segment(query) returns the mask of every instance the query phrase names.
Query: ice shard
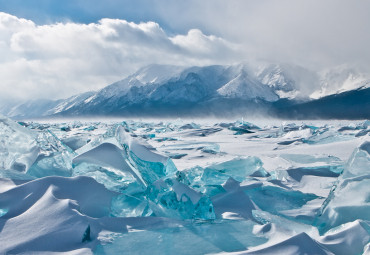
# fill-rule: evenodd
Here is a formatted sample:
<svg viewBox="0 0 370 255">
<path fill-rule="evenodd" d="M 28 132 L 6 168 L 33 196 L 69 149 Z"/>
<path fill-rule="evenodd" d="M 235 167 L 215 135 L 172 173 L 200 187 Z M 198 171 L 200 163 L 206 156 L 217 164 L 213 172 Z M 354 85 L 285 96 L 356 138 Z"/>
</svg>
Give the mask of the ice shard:
<svg viewBox="0 0 370 255">
<path fill-rule="evenodd" d="M 370 221 L 370 200 L 369 202 L 370 192 L 369 188 L 370 184 L 370 176 L 369 172 L 370 160 L 370 142 L 365 142 L 355 150 L 346 165 L 342 175 L 338 178 L 338 183 L 334 185 L 331 192 L 326 200 L 323 204 L 321 211 L 317 218 L 316 224 L 322 233 L 332 228 L 357 219 L 366 220 Z"/>
<path fill-rule="evenodd" d="M 176 167 L 170 158 L 157 153 L 153 147 L 141 140 L 132 138 L 129 133 L 128 133 L 120 126 L 117 130 L 117 139 L 119 143 L 123 148 L 128 159 L 130 164 L 138 171 L 137 175 L 139 175 L 144 181 L 146 185 L 148 185 L 164 177 L 174 175 L 177 171 Z"/>
<path fill-rule="evenodd" d="M 249 176 L 253 174 L 257 171 L 264 171 L 262 162 L 259 158 L 255 157 L 246 157 L 242 158 L 236 158 L 232 160 L 217 164 L 212 165 L 204 169 L 204 173 L 202 176 L 202 182 L 209 184 L 221 184 L 227 180 L 230 177 L 240 182 L 244 180 Z"/>
<path fill-rule="evenodd" d="M 40 152 L 38 157 L 34 163 L 27 172 L 27 174 L 40 178 L 40 177 L 51 176 L 72 176 L 72 159 L 75 154 L 73 150 L 64 144 L 62 142 L 51 130 L 47 130 L 41 132 L 37 138 L 37 142 L 40 148 Z"/>
<path fill-rule="evenodd" d="M 0 170 L 11 169 L 20 172 L 27 172 L 30 167 L 34 162 L 38 156 L 40 149 L 36 141 L 37 133 L 24 127 L 13 121 L 7 118 L 0 115 Z"/>
<path fill-rule="evenodd" d="M 150 185 L 146 191 L 148 199 L 150 200 L 150 207 L 156 216 L 162 216 L 181 219 L 207 220 L 211 220 L 215 219 L 215 215 L 212 202 L 207 196 L 174 179 L 166 179 L 164 180 L 159 180 Z"/>
<path fill-rule="evenodd" d="M 104 142 L 96 147 L 81 154 L 74 158 L 72 162 L 74 166 L 73 175 L 85 175 L 93 177 L 99 182 L 105 185 L 108 189 L 117 190 L 122 190 L 127 187 L 128 184 L 137 181 L 141 181 L 132 168 L 127 162 L 123 150 L 111 143 Z"/>
</svg>

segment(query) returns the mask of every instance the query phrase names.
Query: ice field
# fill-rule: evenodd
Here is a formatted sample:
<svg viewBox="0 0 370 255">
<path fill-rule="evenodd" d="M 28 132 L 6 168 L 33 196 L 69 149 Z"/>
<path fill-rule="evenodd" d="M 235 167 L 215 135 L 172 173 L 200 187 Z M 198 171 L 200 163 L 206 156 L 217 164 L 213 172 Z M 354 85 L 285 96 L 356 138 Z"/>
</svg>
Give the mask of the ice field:
<svg viewBox="0 0 370 255">
<path fill-rule="evenodd" d="M 231 121 L 211 120 L 147 120 L 63 121 L 17 122 L 0 116 L 0 254 L 250 254 L 370 254 L 370 121 L 257 121 L 235 120 Z"/>
</svg>

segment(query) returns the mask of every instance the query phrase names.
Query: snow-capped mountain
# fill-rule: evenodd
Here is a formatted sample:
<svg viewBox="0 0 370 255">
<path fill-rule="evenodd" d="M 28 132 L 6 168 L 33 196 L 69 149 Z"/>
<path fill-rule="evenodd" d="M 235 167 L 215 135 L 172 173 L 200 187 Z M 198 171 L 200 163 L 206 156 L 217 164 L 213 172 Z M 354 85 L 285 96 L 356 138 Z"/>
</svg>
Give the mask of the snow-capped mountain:
<svg viewBox="0 0 370 255">
<path fill-rule="evenodd" d="M 269 86 L 278 94 L 280 98 L 287 98 L 291 99 L 298 98 L 308 98 L 314 87 L 319 87 L 319 78 L 316 73 L 299 66 L 284 64 L 270 64 L 268 65 L 264 64 L 257 67 L 256 74 L 257 77 L 260 82 Z"/>
<path fill-rule="evenodd" d="M 361 87 L 369 87 L 370 83 L 370 76 L 360 73 L 353 69 L 347 68 L 344 66 L 340 66 L 338 67 L 320 72 L 320 87 L 315 91 L 311 94 L 311 98 L 317 99 L 326 96 L 348 91 L 357 89 Z"/>
<path fill-rule="evenodd" d="M 219 65 L 200 67 L 190 67 L 163 65 L 150 65 L 142 68 L 135 73 L 96 92 L 88 92 L 70 97 L 64 100 L 40 100 L 32 101 L 6 108 L 2 107 L 2 113 L 10 117 L 27 118 L 46 116 L 73 116 L 96 115 L 147 116 L 207 114 L 212 113 L 226 115 L 230 112 L 248 113 L 281 105 L 282 101 L 291 105 L 334 94 L 366 87 L 370 83 L 365 76 L 344 68 L 319 73 L 313 72 L 302 67 L 284 64 L 265 64 L 252 66 L 247 64 L 240 64 L 236 65 L 224 66 Z"/>
<path fill-rule="evenodd" d="M 91 97 L 95 95 L 95 92 L 87 92 L 85 93 L 79 94 L 71 97 L 65 100 L 60 101 L 57 105 L 45 112 L 45 115 L 50 115 L 65 111 L 73 107 L 77 107 L 79 105 L 86 103 Z"/>
<path fill-rule="evenodd" d="M 90 100 L 94 100 L 97 98 L 106 98 L 119 97 L 128 94 L 134 88 L 151 87 L 152 89 L 161 84 L 167 81 L 173 77 L 179 76 L 185 68 L 180 66 L 160 65 L 153 64 L 140 69 L 135 73 L 120 81 L 114 83 L 108 86 L 97 92 Z"/>
<path fill-rule="evenodd" d="M 153 114 L 157 109 L 164 113 L 166 108 L 171 108 L 171 110 L 181 111 L 199 106 L 204 106 L 210 101 L 214 102 L 221 99 L 238 99 L 246 101 L 260 100 L 262 102 L 272 102 L 276 101 L 280 98 L 275 92 L 274 87 L 261 83 L 253 73 L 250 73 L 245 65 L 194 67 L 186 68 L 182 67 L 152 65 L 142 69 L 123 80 L 110 85 L 87 98 L 83 103 L 58 112 L 70 115 L 91 114 L 119 114 L 142 113 Z"/>
<path fill-rule="evenodd" d="M 0 112 L 5 115 L 10 117 L 17 118 L 35 118 L 43 116 L 46 116 L 48 111 L 55 108 L 58 104 L 63 104 L 65 100 L 50 100 L 44 99 L 38 100 L 34 99 L 36 100 L 31 100 L 24 103 L 17 104 L 13 105 L 8 104 L 1 107 Z"/>
<path fill-rule="evenodd" d="M 247 74 L 245 70 L 241 70 L 240 74 L 236 77 L 223 86 L 216 91 L 221 96 L 228 98 L 237 98 L 250 99 L 258 98 L 263 99 L 270 102 L 277 101 L 279 98 L 275 91 L 273 86 L 269 86 L 261 83 L 253 77 Z"/>
</svg>

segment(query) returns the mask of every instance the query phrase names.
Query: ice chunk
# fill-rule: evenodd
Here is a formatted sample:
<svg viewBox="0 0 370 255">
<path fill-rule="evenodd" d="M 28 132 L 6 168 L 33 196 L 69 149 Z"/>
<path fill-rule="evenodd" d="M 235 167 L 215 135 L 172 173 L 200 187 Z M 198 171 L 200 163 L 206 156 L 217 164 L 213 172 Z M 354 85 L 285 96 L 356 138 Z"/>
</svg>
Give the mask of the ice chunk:
<svg viewBox="0 0 370 255">
<path fill-rule="evenodd" d="M 152 209 L 156 216 L 163 216 L 181 219 L 192 219 L 211 220 L 215 219 L 213 205 L 207 196 L 205 196 L 186 185 L 174 179 L 158 180 L 148 187 L 147 195 L 150 200 L 150 208 Z"/>
<path fill-rule="evenodd" d="M 366 220 L 370 220 L 370 214 L 368 213 L 370 210 L 370 189 L 369 191 L 370 179 L 369 169 L 370 161 L 370 156 L 367 150 L 369 142 L 365 142 L 358 148 L 354 152 L 348 161 L 347 165 L 346 165 L 342 175 L 340 176 L 337 184 L 333 186 L 332 190 L 322 207 L 321 213 L 317 219 L 316 224 L 320 229 L 322 233 L 336 226 L 359 219 Z"/>
<path fill-rule="evenodd" d="M 139 182 L 145 185 L 148 185 L 161 178 L 172 175 L 176 172 L 176 167 L 170 158 L 159 154 L 155 149 L 144 141 L 138 138 L 134 138 L 127 132 L 123 126 L 117 126 L 115 125 L 103 135 L 93 140 L 89 143 L 76 151 L 79 155 L 72 160 L 76 168 L 78 166 L 79 172 L 89 172 L 93 171 L 93 167 L 89 167 L 90 171 L 85 171 L 78 165 L 82 163 L 86 163 L 100 167 L 106 169 L 114 168 L 124 172 L 130 172 L 137 180 Z"/>
<path fill-rule="evenodd" d="M 43 152 L 42 154 L 45 155 L 55 152 L 57 152 L 66 151 L 72 155 L 75 155 L 75 152 L 69 147 L 60 140 L 51 130 L 47 129 L 39 133 L 37 137 L 37 142 L 39 146 Z"/>
<path fill-rule="evenodd" d="M 113 168 L 121 171 L 125 173 L 130 173 L 134 174 L 132 168 L 128 164 L 125 159 L 123 151 L 119 148 L 113 144 L 109 143 L 103 143 L 98 146 L 86 152 L 81 154 L 73 159 L 72 163 L 76 166 L 76 165 L 84 163 L 87 164 L 91 164 L 107 168 Z"/>
<path fill-rule="evenodd" d="M 184 171 L 180 171 L 176 172 L 176 180 L 189 186 L 195 190 L 209 197 L 225 192 L 225 191 L 221 185 L 230 177 L 224 175 L 221 179 L 213 178 L 215 173 L 211 173 L 210 178 L 202 167 L 195 167 Z M 204 178 L 208 179 L 208 182 L 205 182 L 202 176 L 206 176 Z"/>
<path fill-rule="evenodd" d="M 1 119 L 0 123 L 1 127 L 0 129 L 2 133 L 0 143 L 0 169 L 8 169 L 26 173 L 31 176 L 40 177 L 54 175 L 67 176 L 71 176 L 71 158 L 73 155 L 73 151 L 62 143 L 50 130 L 44 131 L 38 134 L 19 125 L 8 119 Z"/>
<path fill-rule="evenodd" d="M 133 151 L 129 150 L 126 152 L 131 156 L 129 157 L 130 163 L 135 167 L 133 168 L 137 169 L 140 174 L 142 179 L 144 180 L 147 185 L 163 177 L 172 175 L 176 172 L 176 168 L 174 164 L 170 158 L 167 158 L 165 162 L 157 161 L 148 161 L 144 160 L 136 155 Z"/>
<path fill-rule="evenodd" d="M 37 143 L 40 148 L 40 152 L 38 157 L 34 163 L 27 172 L 27 174 L 40 178 L 40 177 L 57 175 L 58 176 L 72 176 L 72 159 L 76 153 L 61 141 L 52 131 L 48 130 L 43 130 L 37 137 Z"/>
<path fill-rule="evenodd" d="M 352 135 L 348 135 L 339 133 L 334 130 L 326 128 L 322 129 L 321 131 L 321 129 L 315 132 L 310 136 L 309 137 L 305 137 L 302 141 L 305 143 L 310 144 L 327 144 L 335 142 L 350 140 L 354 138 Z"/>
<path fill-rule="evenodd" d="M 139 172 L 130 165 L 123 149 L 119 148 L 120 145 L 111 139 L 101 140 L 101 144 L 93 147 L 89 144 L 84 148 L 79 151 L 85 151 L 73 159 L 73 175 L 83 175 L 90 176 L 97 180 L 100 183 L 104 184 L 109 190 L 121 191 L 127 188 L 128 184 L 137 181 L 141 184 L 145 183 Z"/>
<path fill-rule="evenodd" d="M 246 127 L 242 126 L 235 126 L 228 128 L 233 131 L 235 131 L 234 135 L 240 135 L 245 134 L 254 133 L 254 132 L 250 130 Z"/>
<path fill-rule="evenodd" d="M 86 131 L 93 131 L 98 128 L 94 127 L 96 126 L 90 125 L 92 126 L 89 126 L 83 129 Z"/>
<path fill-rule="evenodd" d="M 252 177 L 267 177 L 271 176 L 270 173 L 269 173 L 264 169 L 260 169 L 256 171 L 249 176 Z"/>
<path fill-rule="evenodd" d="M 89 142 L 90 142 L 90 138 L 86 136 L 73 136 L 71 137 L 65 138 L 61 140 L 62 142 L 74 151 L 75 151 L 85 145 Z"/>
<path fill-rule="evenodd" d="M 212 154 L 216 154 L 220 152 L 220 146 L 218 144 L 214 143 L 212 144 L 210 144 L 202 148 L 201 151 L 207 153 Z"/>
<path fill-rule="evenodd" d="M 267 177 L 269 175 L 262 166 L 263 164 L 259 158 L 255 157 L 248 157 L 244 158 L 237 158 L 221 163 L 212 165 L 206 168 L 196 167 L 181 172 L 177 172 L 177 180 L 187 185 L 189 185 L 196 190 L 209 196 L 213 196 L 224 192 L 224 188 L 221 186 L 230 179 L 230 177 L 240 182 L 244 181 L 251 177 Z"/>
<path fill-rule="evenodd" d="M 186 124 L 181 126 L 180 129 L 200 129 L 201 127 L 201 126 L 193 122 Z"/>
<path fill-rule="evenodd" d="M 117 139 L 120 144 L 124 149 L 130 163 L 133 167 L 135 169 L 139 172 L 140 176 L 145 182 L 148 185 L 164 177 L 174 175 L 177 170 L 174 164 L 170 158 L 159 154 L 153 147 L 143 141 L 137 139 L 133 139 L 122 127 L 119 127 L 117 131 Z"/>
<path fill-rule="evenodd" d="M 244 158 L 238 158 L 218 164 L 212 165 L 208 167 L 204 170 L 204 174 L 202 176 L 202 181 L 208 184 L 221 184 L 227 180 L 230 177 L 240 182 L 244 180 L 250 175 L 254 174 L 257 171 L 264 171 L 262 162 L 259 158 L 255 157 L 248 157 Z"/>
<path fill-rule="evenodd" d="M 47 176 L 72 176 L 72 167 L 71 160 L 73 156 L 66 151 L 62 152 L 57 152 L 47 156 L 40 155 L 34 164 L 30 168 L 27 172 L 27 174 L 39 178 Z"/>
<path fill-rule="evenodd" d="M 73 176 L 88 176 L 94 178 L 98 182 L 104 185 L 107 189 L 118 192 L 124 192 L 129 188 L 130 184 L 137 183 L 138 179 L 134 177 L 131 173 L 125 172 L 112 168 L 105 167 L 105 168 L 98 165 L 91 164 L 83 162 L 79 164 L 73 168 Z M 138 186 L 142 186 L 139 181 Z"/>
<path fill-rule="evenodd" d="M 370 179 L 368 175 L 367 178 L 343 182 L 340 183 L 331 195 L 332 198 L 324 208 L 322 215 L 318 219 L 317 224 L 323 232 L 333 227 L 335 227 L 341 224 L 352 221 L 357 219 L 370 220 L 369 209 L 370 211 L 369 195 L 369 191 Z"/>
<path fill-rule="evenodd" d="M 40 149 L 36 141 L 37 133 L 24 127 L 13 121 L 7 118 L 0 115 L 0 169 L 10 169 L 15 170 L 21 172 L 26 172 L 29 168 L 34 162 L 38 156 Z"/>
<path fill-rule="evenodd" d="M 234 125 L 237 125 L 242 126 L 249 129 L 253 129 L 260 130 L 261 128 L 254 124 L 246 121 L 242 118 L 241 120 L 235 122 Z"/>
<path fill-rule="evenodd" d="M 122 194 L 122 195 L 117 196 L 112 199 L 111 211 L 111 215 L 117 217 L 132 217 L 149 216 L 153 213 L 151 209 L 149 208 L 149 204 L 147 200 L 142 197 L 140 198 L 134 196 Z"/>
<path fill-rule="evenodd" d="M 220 123 L 219 126 L 223 127 L 227 127 L 229 130 L 234 131 L 235 131 L 234 135 L 239 135 L 251 133 L 253 133 L 255 132 L 251 130 L 259 130 L 261 129 L 257 126 L 251 123 L 250 123 L 243 120 L 233 123 Z"/>
<path fill-rule="evenodd" d="M 4 216 L 8 211 L 8 209 L 1 209 L 0 207 L 0 217 Z"/>
<path fill-rule="evenodd" d="M 370 161 L 370 142 L 365 142 L 357 149 L 355 151 L 349 160 L 341 178 L 343 179 L 352 177 L 356 177 L 369 174 L 368 173 L 368 172 Z"/>
</svg>

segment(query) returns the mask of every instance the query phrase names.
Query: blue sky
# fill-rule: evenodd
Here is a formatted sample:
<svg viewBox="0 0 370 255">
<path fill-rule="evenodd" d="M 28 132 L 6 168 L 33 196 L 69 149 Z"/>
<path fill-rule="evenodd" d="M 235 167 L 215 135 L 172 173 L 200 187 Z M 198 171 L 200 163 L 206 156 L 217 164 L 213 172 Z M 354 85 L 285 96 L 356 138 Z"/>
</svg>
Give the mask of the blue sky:
<svg viewBox="0 0 370 255">
<path fill-rule="evenodd" d="M 191 17 L 185 22 L 181 24 L 174 22 L 168 22 L 165 12 L 187 12 L 196 6 L 190 1 L 168 0 L 76 0 L 34 0 L 30 1 L 22 0 L 0 0 L 0 10 L 18 17 L 29 19 L 40 25 L 61 22 L 68 22 L 68 21 L 87 24 L 96 22 L 103 18 L 122 19 L 136 23 L 154 21 L 159 23 L 168 33 L 185 32 L 193 26 L 206 30 L 202 24 L 193 24 Z"/>
<path fill-rule="evenodd" d="M 90 90 L 96 90 L 125 77 L 141 67 L 149 64 L 194 65 L 231 64 L 247 61 L 263 61 L 269 63 L 287 63 L 294 64 L 318 71 L 335 66 L 345 65 L 357 69 L 367 70 L 370 62 L 370 51 L 366 50 L 370 44 L 370 35 L 368 27 L 370 23 L 370 1 L 322 0 L 304 0 L 300 1 L 282 0 L 137 0 L 31 0 L 0 0 L 0 88 L 1 92 L 0 99 L 59 98 Z"/>
<path fill-rule="evenodd" d="M 75 22 L 86 23 L 96 22 L 102 18 L 124 18 L 124 19 L 136 22 L 145 21 L 145 19 L 156 19 L 155 15 L 151 15 L 145 7 L 148 1 L 139 0 L 137 1 L 115 1 L 109 0 L 103 1 L 89 0 L 91 1 L 81 0 L 36 0 L 32 1 L 16 0 L 9 1 L 7 0 L 1 0 L 0 4 L 2 11 L 16 16 L 32 20 L 38 24 L 46 24 L 52 22 L 62 22 L 68 20 Z M 142 21 L 140 17 L 145 17 Z M 136 8 L 140 6 L 145 8 Z"/>
</svg>

